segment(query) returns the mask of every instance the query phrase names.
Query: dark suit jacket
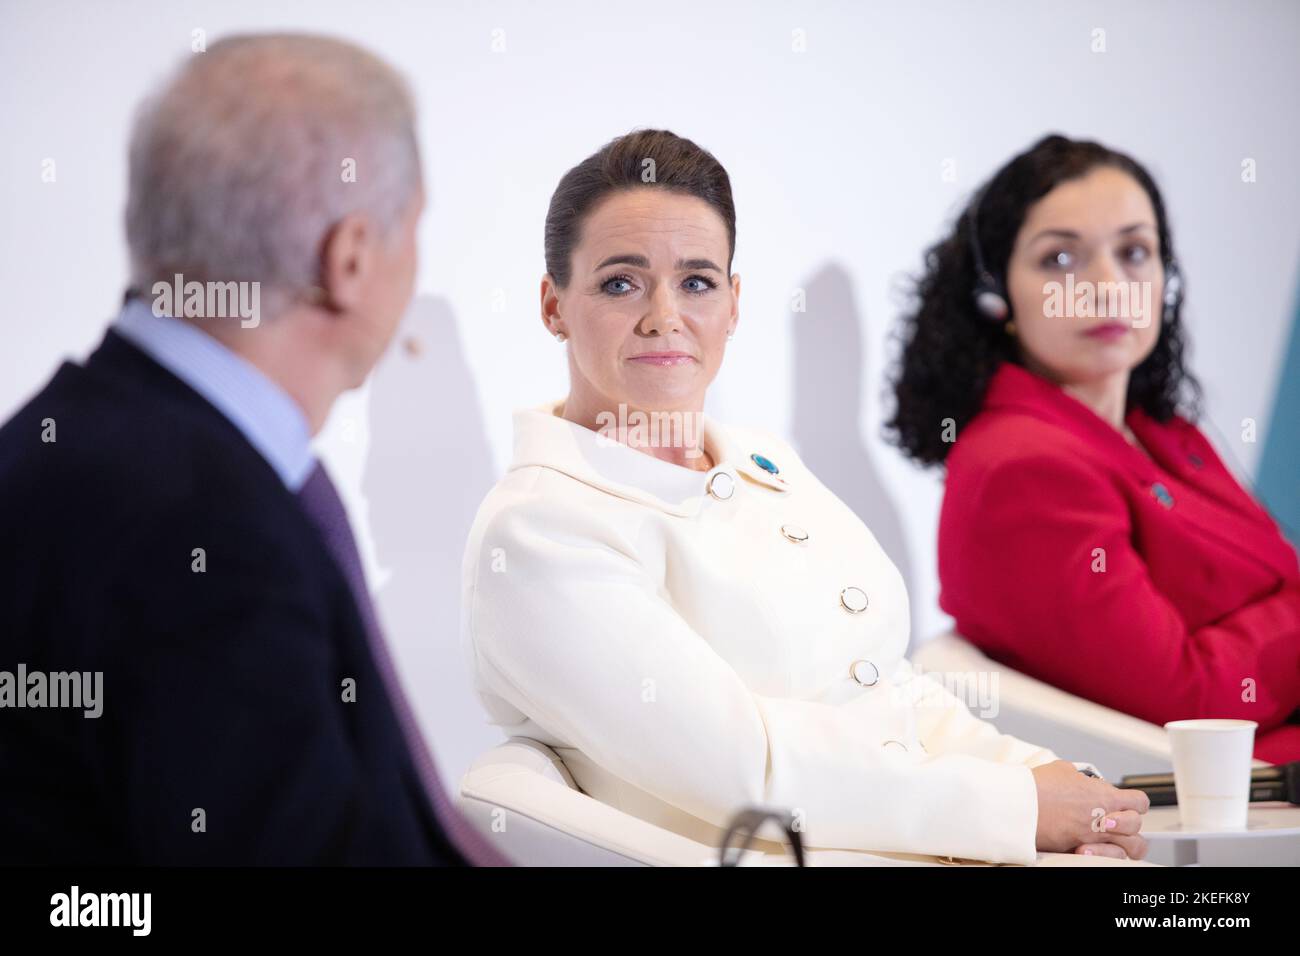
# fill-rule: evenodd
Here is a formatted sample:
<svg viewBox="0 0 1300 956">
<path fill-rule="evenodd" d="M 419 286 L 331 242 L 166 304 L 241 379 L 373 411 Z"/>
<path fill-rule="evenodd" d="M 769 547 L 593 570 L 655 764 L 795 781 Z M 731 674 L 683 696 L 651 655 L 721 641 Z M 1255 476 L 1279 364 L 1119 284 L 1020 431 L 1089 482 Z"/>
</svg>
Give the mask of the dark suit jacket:
<svg viewBox="0 0 1300 956">
<path fill-rule="evenodd" d="M 276 473 L 220 411 L 111 330 L 83 367 L 66 362 L 44 389 L 0 430 L 0 671 L 103 672 L 103 716 L 87 719 L 81 710 L 0 708 L 0 862 L 189 864 L 463 864 L 433 815 L 371 655 L 355 601 L 316 529 Z M 343 681 L 355 679 L 356 702 L 344 702 Z M 42 442 L 45 420 L 54 420 L 55 442 Z M 206 571 L 192 570 L 199 547 L 205 552 Z"/>
</svg>

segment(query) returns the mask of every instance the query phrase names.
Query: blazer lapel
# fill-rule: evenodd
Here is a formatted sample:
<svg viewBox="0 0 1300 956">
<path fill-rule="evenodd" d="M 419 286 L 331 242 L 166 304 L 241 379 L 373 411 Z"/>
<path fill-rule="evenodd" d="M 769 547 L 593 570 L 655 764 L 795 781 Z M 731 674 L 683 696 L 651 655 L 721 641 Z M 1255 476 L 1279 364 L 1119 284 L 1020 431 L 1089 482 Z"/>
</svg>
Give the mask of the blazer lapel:
<svg viewBox="0 0 1300 956">
<path fill-rule="evenodd" d="M 1279 532 L 1266 511 L 1234 478 L 1205 439 L 1191 427 L 1158 423 L 1139 409 L 1133 409 L 1127 418 L 1130 427 L 1177 488 L 1174 509 L 1203 532 L 1238 554 L 1259 562 L 1282 576 L 1293 576 L 1296 570 L 1295 553 Z"/>
<path fill-rule="evenodd" d="M 508 471 L 530 466 L 550 468 L 613 495 L 683 517 L 699 514 L 712 471 L 728 469 L 724 430 L 705 416 L 701 416 L 704 445 L 716 455 L 716 467 L 709 471 L 696 471 L 660 460 L 610 437 L 602 435 L 556 415 L 561 402 L 557 400 L 538 407 L 517 410 L 514 414 L 514 456 Z"/>
<path fill-rule="evenodd" d="M 1121 433 L 1082 403 L 1055 385 L 1018 366 L 1005 362 L 995 374 L 986 397 L 986 407 L 1014 409 L 1054 422 L 1084 441 L 1146 494 L 1161 502 L 1175 515 L 1225 547 L 1286 577 L 1295 574 L 1295 556 L 1261 508 L 1239 487 L 1205 440 L 1192 442 L 1190 435 L 1200 436 L 1192 426 L 1156 422 L 1139 409 L 1130 410 L 1126 421 L 1150 456 L 1129 443 Z"/>
</svg>

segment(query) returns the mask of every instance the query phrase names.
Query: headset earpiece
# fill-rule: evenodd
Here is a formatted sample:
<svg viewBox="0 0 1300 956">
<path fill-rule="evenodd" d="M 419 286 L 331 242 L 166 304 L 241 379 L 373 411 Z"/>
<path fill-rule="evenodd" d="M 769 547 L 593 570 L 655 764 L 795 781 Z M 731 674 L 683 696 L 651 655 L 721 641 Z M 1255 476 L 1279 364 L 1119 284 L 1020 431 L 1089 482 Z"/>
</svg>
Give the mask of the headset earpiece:
<svg viewBox="0 0 1300 956">
<path fill-rule="evenodd" d="M 996 283 L 983 278 L 971 293 L 975 298 L 975 306 L 986 319 L 990 319 L 999 323 L 1006 320 L 1006 315 L 1010 310 L 1006 305 L 1006 301 Z"/>
<path fill-rule="evenodd" d="M 1167 312 L 1176 309 L 1181 302 L 1183 286 L 1181 273 L 1176 261 L 1170 260 L 1164 265 L 1164 286 L 1163 303 Z"/>
<path fill-rule="evenodd" d="M 977 233 L 977 214 L 984 197 L 983 191 L 972 204 L 968 215 L 969 221 L 969 238 L 977 279 L 972 295 L 977 310 L 986 318 L 992 321 L 1001 322 L 1007 319 L 1010 311 L 1006 295 L 1000 283 L 986 268 Z"/>
</svg>

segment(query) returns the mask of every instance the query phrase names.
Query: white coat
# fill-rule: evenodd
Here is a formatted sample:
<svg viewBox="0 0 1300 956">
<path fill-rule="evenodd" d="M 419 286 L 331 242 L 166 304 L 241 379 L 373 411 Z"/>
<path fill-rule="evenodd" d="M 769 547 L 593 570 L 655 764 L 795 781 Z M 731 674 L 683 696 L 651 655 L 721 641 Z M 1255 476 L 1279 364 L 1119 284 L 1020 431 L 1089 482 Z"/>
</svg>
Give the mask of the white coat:
<svg viewBox="0 0 1300 956">
<path fill-rule="evenodd" d="M 725 427 L 704 417 L 704 443 L 717 465 L 706 473 L 667 463 L 556 416 L 559 402 L 515 413 L 514 463 L 483 502 L 470 535 L 464 562 L 463 641 L 489 718 L 508 734 L 533 738 L 557 750 L 583 791 L 610 805 L 714 846 L 733 813 L 750 804 L 795 810 L 807 846 L 958 857 L 1006 863 L 1034 863 L 1038 800 L 1030 768 L 1058 758 L 1050 751 L 1000 733 L 931 677 L 913 672 L 905 657 L 909 601 L 900 575 L 861 520 L 811 474 L 788 444 L 762 431 Z M 750 457 L 755 452 L 777 465 L 773 476 Z"/>
</svg>

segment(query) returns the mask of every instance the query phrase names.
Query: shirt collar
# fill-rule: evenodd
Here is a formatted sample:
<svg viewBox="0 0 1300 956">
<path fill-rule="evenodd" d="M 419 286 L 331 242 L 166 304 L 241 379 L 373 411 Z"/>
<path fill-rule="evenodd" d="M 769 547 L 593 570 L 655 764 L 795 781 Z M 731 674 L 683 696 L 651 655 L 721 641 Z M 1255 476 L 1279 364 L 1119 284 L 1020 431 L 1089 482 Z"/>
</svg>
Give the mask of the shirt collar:
<svg viewBox="0 0 1300 956">
<path fill-rule="evenodd" d="M 736 439 L 725 428 L 706 415 L 701 415 L 702 444 L 715 462 L 709 471 L 697 471 L 664 461 L 557 415 L 564 401 L 558 400 L 514 412 L 514 453 L 510 471 L 529 466 L 548 467 L 611 494 L 681 516 L 697 514 L 715 473 L 725 472 L 734 479 L 739 475 L 779 492 L 786 492 L 785 482 L 764 471 L 743 454 Z"/>
<path fill-rule="evenodd" d="M 111 328 L 132 343 L 206 399 L 232 423 L 275 470 L 285 485 L 295 492 L 300 489 L 315 463 L 308 420 L 296 402 L 279 386 L 256 367 L 189 322 L 164 315 L 156 315 L 145 299 L 129 298 Z"/>
</svg>

